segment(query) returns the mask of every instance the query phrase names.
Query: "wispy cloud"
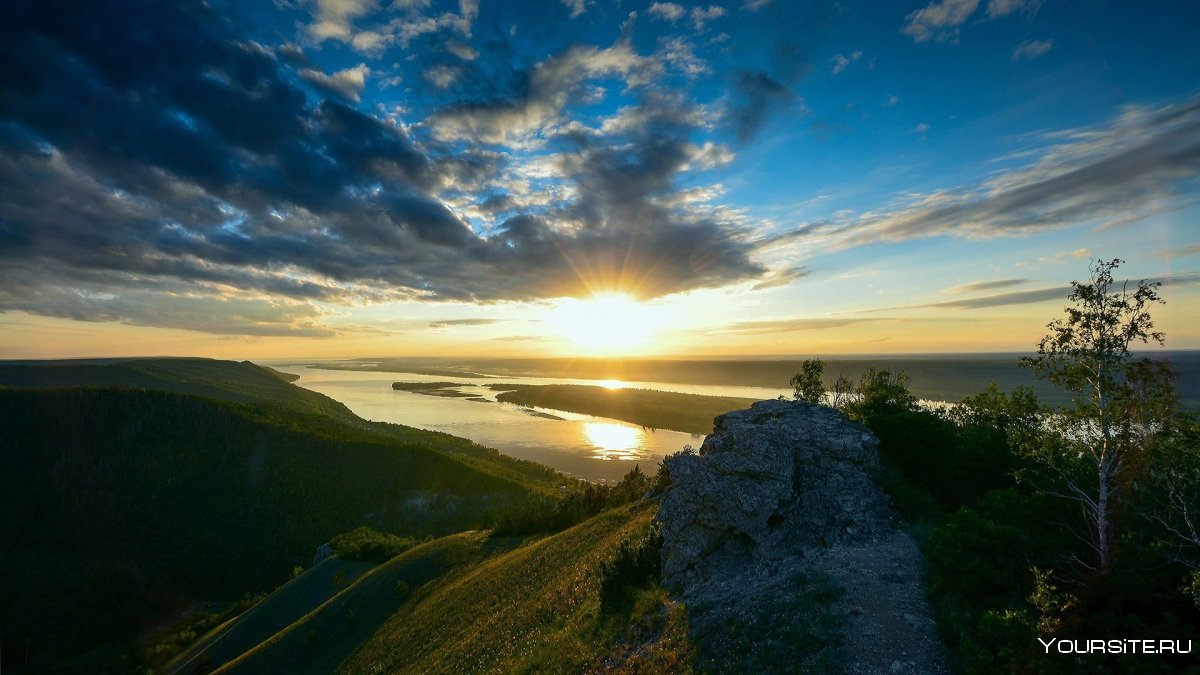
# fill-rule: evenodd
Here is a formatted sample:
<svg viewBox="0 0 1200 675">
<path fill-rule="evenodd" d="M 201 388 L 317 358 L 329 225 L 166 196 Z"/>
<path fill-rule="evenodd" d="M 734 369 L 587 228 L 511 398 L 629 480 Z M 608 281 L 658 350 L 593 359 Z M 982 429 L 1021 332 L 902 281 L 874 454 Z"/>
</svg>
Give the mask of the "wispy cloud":
<svg viewBox="0 0 1200 675">
<path fill-rule="evenodd" d="M 468 318 L 464 319 L 452 319 L 433 321 L 428 324 L 428 327 L 437 329 L 455 326 L 473 326 L 490 325 L 499 323 L 499 320 L 490 318 Z"/>
<path fill-rule="evenodd" d="M 333 94 L 351 102 L 358 102 L 365 85 L 366 78 L 370 73 L 370 68 L 361 63 L 359 65 L 336 72 L 331 75 L 314 69 L 302 69 L 298 73 L 302 79 L 324 92 Z"/>
<path fill-rule="evenodd" d="M 1012 53 L 1011 60 L 1015 62 L 1022 60 L 1031 60 L 1042 56 L 1051 51 L 1053 44 L 1053 40 L 1047 39 L 1045 40 L 1033 40 L 1022 42 L 1015 47 Z"/>
<path fill-rule="evenodd" d="M 890 320 L 882 317 L 833 317 L 831 318 L 792 318 L 735 322 L 723 327 L 706 330 L 706 334 L 755 334 L 820 330 L 833 329 L 866 322 Z"/>
<path fill-rule="evenodd" d="M 972 282 L 956 286 L 941 291 L 946 294 L 957 294 L 974 293 L 984 291 L 994 290 L 1022 285 L 1031 282 L 1027 279 L 1004 279 L 1000 280 L 993 280 Z"/>
<path fill-rule="evenodd" d="M 979 6 L 979 0 L 941 0 L 941 2 L 933 2 L 921 9 L 912 12 L 906 16 L 901 32 L 919 44 L 930 40 L 943 41 L 957 40 L 959 33 L 959 27 L 965 23 Z"/>
<path fill-rule="evenodd" d="M 1195 201 L 1200 185 L 1195 179 L 1200 175 L 1200 97 L 1161 108 L 1128 107 L 1106 125 L 1043 134 L 1040 140 L 1047 144 L 1032 163 L 997 175 L 973 188 L 951 188 L 921 195 L 899 207 L 850 216 L 820 228 L 797 230 L 799 237 L 819 235 L 843 246 L 939 235 L 986 238 L 1100 222 L 1115 216 L 1122 217 Z"/>
</svg>

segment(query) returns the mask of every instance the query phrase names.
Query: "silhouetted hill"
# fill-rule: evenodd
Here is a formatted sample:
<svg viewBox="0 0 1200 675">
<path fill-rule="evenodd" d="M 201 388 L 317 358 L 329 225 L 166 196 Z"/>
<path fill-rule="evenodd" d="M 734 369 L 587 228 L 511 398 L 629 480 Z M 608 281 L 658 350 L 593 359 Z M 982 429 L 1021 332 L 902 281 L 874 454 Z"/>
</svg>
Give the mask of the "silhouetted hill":
<svg viewBox="0 0 1200 675">
<path fill-rule="evenodd" d="M 0 362 L 0 385 L 19 387 L 38 387 L 91 386 L 125 388 L 175 392 L 240 403 L 266 403 L 297 412 L 327 415 L 342 420 L 358 419 L 343 404 L 326 396 L 291 384 L 297 378 L 247 361 L 240 362 L 197 358 L 147 358 L 141 359 L 47 361 L 43 362 Z"/>
<path fill-rule="evenodd" d="M 545 493 L 556 474 L 541 466 L 492 459 L 489 450 L 454 437 L 387 425 L 345 421 L 335 407 L 332 416 L 298 411 L 306 406 L 325 411 L 322 401 L 284 388 L 298 389 L 252 364 L 203 362 L 200 384 L 188 385 L 190 362 L 56 370 L 46 377 L 30 368 L 21 374 L 41 382 L 78 380 L 81 373 L 131 385 L 135 375 L 174 388 L 192 387 L 269 403 L 234 403 L 166 391 L 80 387 L 56 389 L 0 389 L 0 412 L 5 440 L 0 451 L 0 577 L 0 637 L 8 664 L 18 657 L 11 645 L 29 646 L 31 656 L 66 657 L 107 639 L 116 638 L 192 598 L 235 598 L 246 592 L 272 588 L 286 579 L 293 566 L 310 564 L 314 549 L 333 535 L 365 524 L 403 535 L 443 534 L 481 526 L 490 511 Z"/>
</svg>

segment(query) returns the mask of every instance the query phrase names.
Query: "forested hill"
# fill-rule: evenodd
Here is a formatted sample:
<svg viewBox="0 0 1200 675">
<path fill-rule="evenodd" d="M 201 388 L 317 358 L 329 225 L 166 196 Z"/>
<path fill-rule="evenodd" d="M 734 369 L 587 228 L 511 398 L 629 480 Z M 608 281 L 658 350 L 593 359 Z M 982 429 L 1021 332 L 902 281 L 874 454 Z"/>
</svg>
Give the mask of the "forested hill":
<svg viewBox="0 0 1200 675">
<path fill-rule="evenodd" d="M 447 435 L 364 421 L 254 365 L 197 360 L 73 367 L 46 375 L 33 368 L 0 367 L 9 384 L 19 375 L 42 384 L 79 381 L 81 372 L 123 387 L 0 388 L 0 416 L 5 428 L 0 449 L 0 559 L 0 635 L 7 667 L 15 657 L 8 645 L 28 646 L 33 663 L 51 664 L 109 640 L 125 638 L 196 599 L 234 599 L 247 592 L 267 591 L 285 581 L 294 566 L 311 564 L 315 548 L 335 535 L 364 524 L 405 536 L 439 535 L 483 526 L 496 511 L 542 497 L 566 480 L 545 467 L 500 456 L 496 452 Z M 162 388 L 220 392 L 225 400 L 145 388 L 148 382 L 167 382 Z M 201 371 L 194 385 L 184 378 L 193 366 Z"/>
<path fill-rule="evenodd" d="M 132 359 L 31 362 L 0 362 L 0 385 L 22 387 L 100 386 L 176 392 L 241 403 L 263 403 L 298 412 L 321 414 L 343 420 L 358 419 L 342 403 L 321 394 L 291 384 L 285 374 L 245 361 L 241 362 L 196 358 L 147 358 Z"/>
</svg>

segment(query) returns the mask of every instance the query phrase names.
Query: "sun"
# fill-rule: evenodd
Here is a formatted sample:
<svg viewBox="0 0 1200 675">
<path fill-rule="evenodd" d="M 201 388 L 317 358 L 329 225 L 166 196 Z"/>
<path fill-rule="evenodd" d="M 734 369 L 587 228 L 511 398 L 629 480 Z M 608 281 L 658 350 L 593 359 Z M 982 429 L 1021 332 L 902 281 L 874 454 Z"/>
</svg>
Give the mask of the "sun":
<svg viewBox="0 0 1200 675">
<path fill-rule="evenodd" d="M 648 345 L 657 332 L 662 320 L 661 313 L 650 307 L 639 303 L 622 294 L 594 296 L 586 300 L 566 299 L 555 308 L 550 320 L 553 329 L 568 339 L 578 348 L 594 354 L 613 355 L 628 353 Z"/>
</svg>

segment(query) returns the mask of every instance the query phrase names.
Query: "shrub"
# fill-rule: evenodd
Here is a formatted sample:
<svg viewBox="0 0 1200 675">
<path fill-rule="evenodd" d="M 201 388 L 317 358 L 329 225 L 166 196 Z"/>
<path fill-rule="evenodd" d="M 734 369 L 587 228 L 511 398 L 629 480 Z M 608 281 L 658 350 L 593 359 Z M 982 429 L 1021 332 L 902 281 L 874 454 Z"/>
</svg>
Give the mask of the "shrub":
<svg viewBox="0 0 1200 675">
<path fill-rule="evenodd" d="M 350 532 L 337 535 L 331 540 L 330 545 L 338 558 L 348 561 L 364 561 L 376 563 L 382 563 L 412 547 L 416 543 L 412 537 L 403 537 L 377 531 L 363 525 Z"/>
<path fill-rule="evenodd" d="M 630 590 L 659 581 L 661 572 L 660 552 L 663 541 L 660 527 L 655 522 L 645 529 L 622 540 L 614 559 L 601 564 L 599 569 L 601 601 L 601 609 L 609 609 L 620 605 L 631 596 Z"/>
</svg>

